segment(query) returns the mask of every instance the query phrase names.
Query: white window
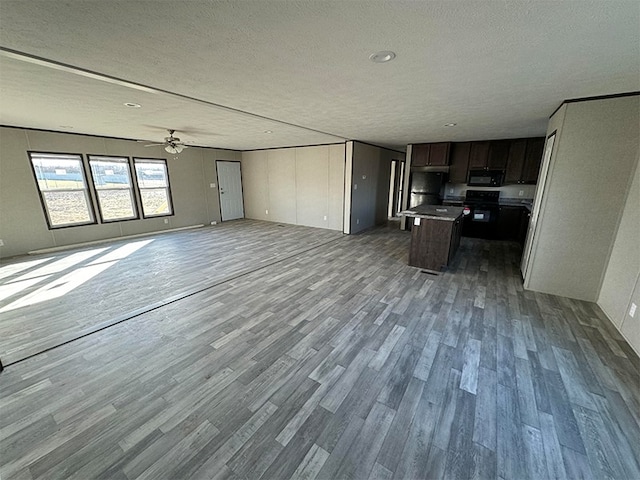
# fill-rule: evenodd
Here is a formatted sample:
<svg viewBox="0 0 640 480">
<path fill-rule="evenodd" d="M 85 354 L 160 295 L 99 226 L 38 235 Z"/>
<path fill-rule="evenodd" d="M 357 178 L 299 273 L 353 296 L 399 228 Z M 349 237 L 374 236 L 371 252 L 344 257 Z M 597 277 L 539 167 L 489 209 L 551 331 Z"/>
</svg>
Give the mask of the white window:
<svg viewBox="0 0 640 480">
<path fill-rule="evenodd" d="M 158 159 L 145 159 L 135 158 L 134 163 L 137 181 L 141 198 L 143 214 L 145 218 L 150 217 L 171 215 L 173 214 L 168 175 L 166 160 Z"/>
<path fill-rule="evenodd" d="M 54 228 L 95 223 L 95 219 L 88 190 L 83 164 L 82 156 L 77 154 L 57 154 L 29 152 L 31 163 L 40 194 L 49 227 Z"/>
<path fill-rule="evenodd" d="M 129 159 L 125 157 L 114 157 L 89 155 L 89 163 L 92 177 L 98 201 L 99 212 L 103 222 L 133 219 L 138 218 L 137 210 L 133 192 L 133 186 L 130 172 Z"/>
</svg>

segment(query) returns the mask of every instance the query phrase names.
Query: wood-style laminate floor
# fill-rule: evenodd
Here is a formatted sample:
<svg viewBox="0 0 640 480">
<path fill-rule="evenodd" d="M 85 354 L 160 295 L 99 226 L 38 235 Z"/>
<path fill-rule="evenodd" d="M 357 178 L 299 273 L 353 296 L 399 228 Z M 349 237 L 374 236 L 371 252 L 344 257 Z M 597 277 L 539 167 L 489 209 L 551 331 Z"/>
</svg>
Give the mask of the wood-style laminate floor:
<svg viewBox="0 0 640 480">
<path fill-rule="evenodd" d="M 78 249 L 13 259 L 0 265 L 0 357 L 4 364 L 11 363 L 83 335 L 217 283 L 271 264 L 294 254 L 341 237 L 342 233 L 328 230 L 291 226 L 284 227 L 274 223 L 247 221 L 228 222 L 212 227 L 93 245 Z"/>
<path fill-rule="evenodd" d="M 0 478 L 132 479 L 137 478 L 300 479 L 531 478 L 640 478 L 640 361 L 594 304 L 522 290 L 515 244 L 464 239 L 451 270 L 436 277 L 406 265 L 409 233 L 380 228 L 362 235 L 341 237 L 148 312 L 114 326 L 8 367 L 0 376 Z M 201 254 L 197 232 L 178 234 L 173 248 L 184 250 L 184 258 Z M 264 247 L 278 253 L 278 236 L 271 236 Z M 255 229 L 273 230 L 275 225 L 251 221 Z M 283 235 L 300 227 L 280 227 Z"/>
</svg>

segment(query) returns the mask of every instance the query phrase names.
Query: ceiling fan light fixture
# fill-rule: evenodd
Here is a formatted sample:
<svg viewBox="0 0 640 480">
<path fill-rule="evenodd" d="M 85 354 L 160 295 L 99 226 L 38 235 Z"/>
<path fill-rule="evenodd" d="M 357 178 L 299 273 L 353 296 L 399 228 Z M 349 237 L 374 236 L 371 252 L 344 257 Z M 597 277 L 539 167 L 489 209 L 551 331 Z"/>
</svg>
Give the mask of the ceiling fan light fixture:
<svg viewBox="0 0 640 480">
<path fill-rule="evenodd" d="M 171 154 L 177 154 L 181 153 L 184 149 L 184 145 L 175 145 L 169 144 L 164 147 L 165 151 Z"/>
<path fill-rule="evenodd" d="M 447 123 L 443 125 L 446 127 L 454 127 L 458 125 L 455 123 Z"/>
<path fill-rule="evenodd" d="M 141 105 L 136 103 L 130 102 L 126 102 L 125 101 L 124 106 L 131 108 L 141 108 Z"/>
</svg>

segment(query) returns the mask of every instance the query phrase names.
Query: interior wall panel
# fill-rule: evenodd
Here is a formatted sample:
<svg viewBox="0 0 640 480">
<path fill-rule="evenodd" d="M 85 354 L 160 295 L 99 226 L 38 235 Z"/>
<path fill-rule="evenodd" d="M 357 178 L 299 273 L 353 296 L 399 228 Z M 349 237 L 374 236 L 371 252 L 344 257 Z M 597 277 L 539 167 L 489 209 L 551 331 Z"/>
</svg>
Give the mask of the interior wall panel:
<svg viewBox="0 0 640 480">
<path fill-rule="evenodd" d="M 242 152 L 241 161 L 245 217 L 260 220 L 269 220 L 266 213 L 269 208 L 268 179 L 268 171 L 267 150 Z"/>
<path fill-rule="evenodd" d="M 345 144 L 329 145 L 329 185 L 328 214 L 328 229 L 343 231 L 343 213 L 345 206 L 344 177 L 345 179 Z"/>
<path fill-rule="evenodd" d="M 302 147 L 295 149 L 296 165 L 296 218 L 299 225 L 323 228 L 328 228 L 329 190 L 329 148 Z"/>
<path fill-rule="evenodd" d="M 280 150 L 269 150 L 267 154 L 268 168 L 268 177 L 269 213 L 266 218 L 272 221 L 293 224 L 297 224 L 296 211 L 296 170 L 295 149 L 282 149 Z"/>
</svg>

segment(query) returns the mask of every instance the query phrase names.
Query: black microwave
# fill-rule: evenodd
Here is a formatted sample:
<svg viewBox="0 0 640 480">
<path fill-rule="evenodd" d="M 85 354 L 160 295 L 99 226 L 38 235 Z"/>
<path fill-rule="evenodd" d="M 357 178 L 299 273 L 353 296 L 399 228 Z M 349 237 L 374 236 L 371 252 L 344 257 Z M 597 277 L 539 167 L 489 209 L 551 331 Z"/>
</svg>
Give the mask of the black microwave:
<svg viewBox="0 0 640 480">
<path fill-rule="evenodd" d="M 502 185 L 503 182 L 504 172 L 500 170 L 470 170 L 467 185 L 472 186 L 497 187 Z"/>
</svg>

